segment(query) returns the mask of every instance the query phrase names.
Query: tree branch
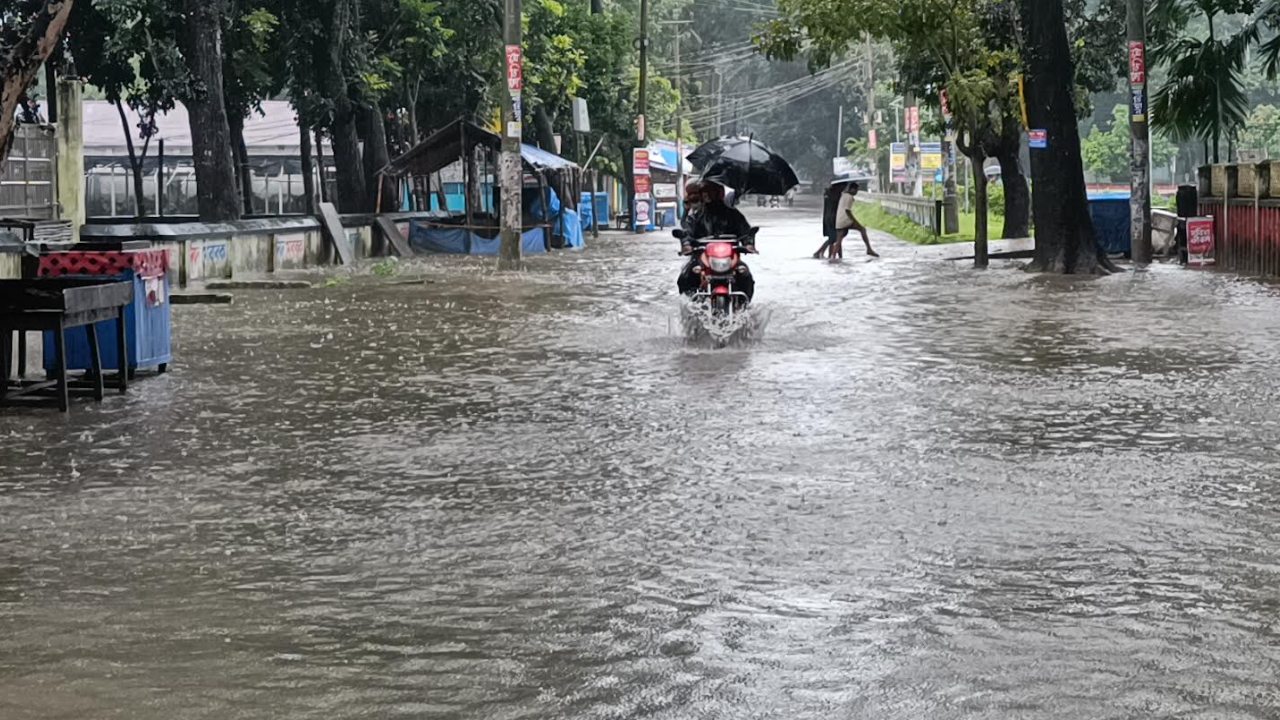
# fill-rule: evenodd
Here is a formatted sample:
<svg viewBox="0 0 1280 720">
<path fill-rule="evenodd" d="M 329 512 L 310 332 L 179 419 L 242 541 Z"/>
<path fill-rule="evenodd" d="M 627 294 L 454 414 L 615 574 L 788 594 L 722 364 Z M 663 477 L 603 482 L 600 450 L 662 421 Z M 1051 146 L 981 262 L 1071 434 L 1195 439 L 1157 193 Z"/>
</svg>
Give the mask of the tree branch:
<svg viewBox="0 0 1280 720">
<path fill-rule="evenodd" d="M 24 36 L 3 58 L 3 76 L 0 88 L 0 163 L 7 159 L 12 146 L 15 123 L 15 112 L 22 95 L 34 80 L 41 66 L 58 44 L 73 6 L 73 0 L 45 0 L 43 6 L 33 17 Z"/>
</svg>

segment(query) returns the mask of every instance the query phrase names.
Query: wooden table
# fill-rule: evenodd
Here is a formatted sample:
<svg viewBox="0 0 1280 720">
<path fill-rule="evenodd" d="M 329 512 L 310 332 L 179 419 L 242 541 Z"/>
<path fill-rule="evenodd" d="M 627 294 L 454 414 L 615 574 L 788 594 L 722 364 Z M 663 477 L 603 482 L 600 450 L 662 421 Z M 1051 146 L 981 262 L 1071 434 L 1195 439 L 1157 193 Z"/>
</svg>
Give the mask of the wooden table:
<svg viewBox="0 0 1280 720">
<path fill-rule="evenodd" d="M 98 340 L 95 323 L 118 318 L 116 340 L 119 357 L 126 358 L 125 308 L 132 300 L 133 288 L 130 282 L 90 279 L 45 279 L 41 280 L 0 280 L 0 405 L 7 404 L 13 399 L 54 389 L 61 411 L 69 411 L 69 397 L 72 386 L 67 375 L 65 352 L 67 329 L 86 327 L 93 367 L 88 376 L 90 390 L 97 401 L 105 396 L 105 381 L 98 350 Z M 36 382 L 12 377 L 14 334 L 28 331 L 49 331 L 54 333 L 56 354 L 54 370 L 46 380 Z M 123 395 L 128 387 L 127 363 L 122 363 L 114 385 Z M 25 347 L 20 344 L 19 364 L 25 367 Z"/>
</svg>

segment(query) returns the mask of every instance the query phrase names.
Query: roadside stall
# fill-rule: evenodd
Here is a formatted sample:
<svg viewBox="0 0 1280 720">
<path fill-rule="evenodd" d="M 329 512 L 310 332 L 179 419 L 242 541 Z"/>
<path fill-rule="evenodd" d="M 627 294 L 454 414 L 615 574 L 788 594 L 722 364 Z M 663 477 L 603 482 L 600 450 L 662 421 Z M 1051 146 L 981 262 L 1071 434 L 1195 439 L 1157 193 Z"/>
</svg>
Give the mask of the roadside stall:
<svg viewBox="0 0 1280 720">
<path fill-rule="evenodd" d="M 411 221 L 408 243 L 419 252 L 465 254 L 497 254 L 500 243 L 500 197 L 504 190 L 489 180 L 498 163 L 501 137 L 471 122 L 459 119 L 454 121 L 390 163 L 380 174 L 396 181 L 400 189 L 398 196 L 412 198 L 425 187 L 430 189 L 432 176 L 447 168 L 460 166 L 464 181 L 462 207 L 447 206 L 432 218 Z M 581 170 L 579 166 L 554 154 L 529 145 L 523 145 L 521 152 L 524 171 L 521 191 L 522 223 L 522 252 L 541 253 L 556 247 L 582 247 L 582 231 L 577 212 L 563 203 L 562 198 L 577 198 L 581 184 Z M 485 188 L 491 188 L 491 197 L 485 197 Z"/>
</svg>

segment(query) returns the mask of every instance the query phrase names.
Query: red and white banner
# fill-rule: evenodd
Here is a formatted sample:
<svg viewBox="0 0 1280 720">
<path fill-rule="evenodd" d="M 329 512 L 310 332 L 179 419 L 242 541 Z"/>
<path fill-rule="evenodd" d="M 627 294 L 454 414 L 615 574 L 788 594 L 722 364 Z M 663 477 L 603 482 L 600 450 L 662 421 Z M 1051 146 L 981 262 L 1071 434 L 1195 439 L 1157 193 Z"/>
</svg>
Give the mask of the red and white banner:
<svg viewBox="0 0 1280 720">
<path fill-rule="evenodd" d="M 513 93 L 522 91 L 523 84 L 522 69 L 522 51 L 520 45 L 507 45 L 505 51 L 506 56 L 507 78 L 508 90 Z"/>
<path fill-rule="evenodd" d="M 1199 217 L 1186 219 L 1188 266 L 1201 267 L 1216 264 L 1215 248 L 1214 217 Z"/>
<path fill-rule="evenodd" d="M 877 149 L 877 134 L 875 129 L 870 129 L 868 135 L 868 149 L 874 150 Z"/>
<path fill-rule="evenodd" d="M 633 150 L 633 170 L 635 175 L 650 175 L 650 150 L 642 148 L 638 148 Z"/>
<path fill-rule="evenodd" d="M 1136 85 L 1146 83 L 1145 70 L 1145 51 L 1143 43 L 1139 41 L 1130 41 L 1129 46 L 1129 69 L 1130 83 Z"/>
<path fill-rule="evenodd" d="M 919 110 L 918 106 L 912 106 L 907 109 L 907 131 L 910 133 L 918 133 L 920 128 L 919 119 Z"/>
</svg>

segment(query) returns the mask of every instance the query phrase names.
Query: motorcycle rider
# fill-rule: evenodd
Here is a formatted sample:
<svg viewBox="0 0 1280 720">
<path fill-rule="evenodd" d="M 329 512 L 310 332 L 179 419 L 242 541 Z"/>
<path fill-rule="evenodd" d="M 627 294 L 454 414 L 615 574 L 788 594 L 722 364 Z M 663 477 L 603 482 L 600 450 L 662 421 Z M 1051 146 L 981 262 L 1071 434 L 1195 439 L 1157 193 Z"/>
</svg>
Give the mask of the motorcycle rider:
<svg viewBox="0 0 1280 720">
<path fill-rule="evenodd" d="M 686 188 L 686 213 L 681 223 L 684 234 L 680 253 L 691 256 L 691 260 L 682 271 L 678 279 L 679 292 L 683 295 L 693 295 L 701 284 L 700 274 L 703 269 L 694 250 L 693 241 L 721 236 L 731 236 L 737 238 L 747 238 L 748 245 L 743 246 L 743 253 L 755 253 L 754 238 L 749 238 L 752 228 L 742 213 L 726 204 L 724 186 L 708 181 L 693 181 Z M 735 286 L 751 300 L 754 295 L 754 279 L 748 266 L 740 260 L 735 269 L 737 275 Z"/>
</svg>

